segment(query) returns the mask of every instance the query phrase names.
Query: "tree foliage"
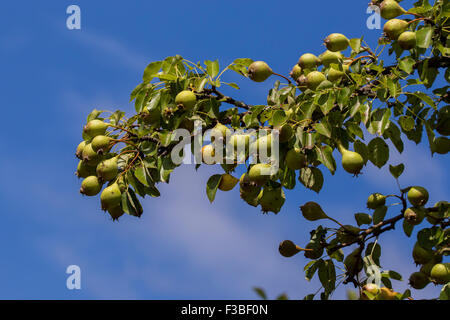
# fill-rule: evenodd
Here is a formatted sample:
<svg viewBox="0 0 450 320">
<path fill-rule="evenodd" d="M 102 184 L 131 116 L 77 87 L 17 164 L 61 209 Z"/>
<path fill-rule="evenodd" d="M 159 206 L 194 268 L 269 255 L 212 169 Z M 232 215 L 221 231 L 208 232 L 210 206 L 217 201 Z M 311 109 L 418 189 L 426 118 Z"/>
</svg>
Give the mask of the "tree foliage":
<svg viewBox="0 0 450 320">
<path fill-rule="evenodd" d="M 307 188 L 319 193 L 325 183 L 323 171 L 328 169 L 332 175 L 341 168 L 356 176 L 370 163 L 379 168 L 385 167 L 390 157 L 390 144 L 402 154 L 406 138 L 418 144 L 426 140 L 433 155 L 445 156 L 449 150 L 450 119 L 449 86 L 440 87 L 435 83 L 450 82 L 449 64 L 450 4 L 448 0 L 438 0 L 431 4 L 426 0 L 419 0 L 408 10 L 401 11 L 394 0 L 373 1 L 373 5 L 381 6 L 381 15 L 390 17 L 384 28 L 385 34 L 373 49 L 361 38 L 348 38 L 335 32 L 324 40 L 328 50 L 317 57 L 311 54 L 302 55 L 290 73 L 291 79 L 274 72 L 265 62 L 240 57 L 221 70 L 218 60 L 194 63 L 178 55 L 150 63 L 144 70 L 142 81 L 131 93 L 136 113 L 128 118 L 122 110 L 110 112 L 94 110 L 89 114 L 77 155 L 80 159 L 77 171 L 78 176 L 84 178 L 81 192 L 91 196 L 100 193 L 102 207 L 116 220 L 124 213 L 139 217 L 144 212 L 137 196 L 159 197 L 158 183 L 169 183 L 172 172 L 181 164 L 174 160 L 174 154 L 186 155 L 180 145 L 180 133 L 186 133 L 190 144 L 204 146 L 195 154 L 197 165 L 218 163 L 222 160 L 223 173 L 211 176 L 206 185 L 207 196 L 212 203 L 218 190 L 228 191 L 239 184 L 241 198 L 251 206 L 260 206 L 263 212 L 279 212 L 285 201 L 284 189 Z M 428 193 L 419 187 L 411 186 L 400 187 L 398 180 L 405 168 L 403 164 L 388 167 L 399 188 L 399 193 L 391 195 L 373 194 L 367 201 L 369 213 L 355 213 L 355 225 L 344 225 L 323 211 L 319 204 L 311 202 L 302 205 L 300 210 L 307 220 L 330 220 L 336 227 L 322 225 L 311 231 L 309 243 L 303 248 L 287 240 L 280 243 L 280 253 L 287 257 L 303 252 L 310 261 L 304 269 L 307 280 L 317 275 L 322 285 L 321 290 L 304 298 L 312 300 L 319 292 L 322 299 L 328 299 L 339 284 L 353 283 L 363 299 L 410 299 L 410 290 L 400 294 L 392 290 L 392 280 L 401 280 L 402 276 L 393 270 L 381 271 L 379 236 L 401 222 L 406 236 L 411 237 L 414 228 L 418 229 L 414 258 L 422 270 L 409 278 L 412 288 L 422 288 L 431 281 L 442 286 L 441 300 L 450 298 L 450 266 L 440 261 L 450 252 L 450 217 L 449 204 L 443 201 L 433 206 L 427 205 Z M 238 84 L 223 81 L 224 72 L 233 72 L 257 82 L 280 76 L 268 93 L 266 105 L 251 105 L 221 93 L 221 87 L 239 88 Z M 250 152 L 252 148 L 258 152 L 269 145 L 269 153 L 275 153 L 271 139 L 277 140 L 278 164 L 269 174 L 261 174 L 265 168 L 274 168 L 273 162 L 264 162 Z M 238 165 L 246 166 L 246 172 L 238 179 L 232 175 Z M 202 133 L 211 128 L 212 143 L 205 143 Z M 259 135 L 245 136 L 249 130 L 257 130 Z M 447 274 L 438 272 L 441 266 L 447 267 Z M 345 254 L 343 249 L 352 247 L 350 253 Z M 386 11 L 389 6 L 395 7 L 395 11 Z M 263 291 L 258 288 L 259 295 L 266 297 Z M 381 281 L 374 286 L 374 277 Z M 238 131 L 233 137 L 230 129 Z M 267 136 L 259 134 L 262 128 Z M 232 153 L 224 146 L 231 146 Z"/>
</svg>

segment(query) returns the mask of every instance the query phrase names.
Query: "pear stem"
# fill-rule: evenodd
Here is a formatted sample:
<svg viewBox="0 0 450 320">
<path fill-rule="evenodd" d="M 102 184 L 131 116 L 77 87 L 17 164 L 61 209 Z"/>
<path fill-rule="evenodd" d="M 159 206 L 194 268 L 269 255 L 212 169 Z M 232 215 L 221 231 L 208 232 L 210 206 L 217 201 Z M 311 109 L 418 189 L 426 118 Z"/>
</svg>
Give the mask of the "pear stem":
<svg viewBox="0 0 450 320">
<path fill-rule="evenodd" d="M 291 83 L 290 79 L 280 74 L 273 72 L 272 71 L 273 74 L 281 77 L 287 80 L 290 85 Z"/>
<path fill-rule="evenodd" d="M 344 225 L 343 225 L 335 219 L 328 216 L 326 216 L 327 218 L 328 219 L 336 223 L 340 226 L 344 228 L 345 229 L 346 229 Z"/>
<path fill-rule="evenodd" d="M 308 249 L 302 248 L 297 245 L 296 244 L 296 249 L 300 251 L 313 251 L 313 249 Z"/>
</svg>

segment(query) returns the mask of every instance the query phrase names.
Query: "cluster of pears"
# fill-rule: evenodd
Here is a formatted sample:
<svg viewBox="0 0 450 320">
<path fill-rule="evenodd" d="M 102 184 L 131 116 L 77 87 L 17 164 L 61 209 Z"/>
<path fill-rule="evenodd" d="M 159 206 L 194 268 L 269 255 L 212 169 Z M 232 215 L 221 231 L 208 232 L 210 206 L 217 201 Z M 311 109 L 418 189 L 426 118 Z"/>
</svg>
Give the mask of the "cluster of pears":
<svg viewBox="0 0 450 320">
<path fill-rule="evenodd" d="M 119 170 L 118 159 L 118 155 L 109 152 L 114 143 L 112 139 L 107 134 L 108 124 L 98 119 L 95 119 L 88 122 L 83 129 L 83 136 L 84 140 L 79 144 L 76 150 L 76 157 L 80 159 L 77 169 L 76 174 L 79 178 L 83 178 L 80 189 L 80 193 L 87 196 L 94 196 L 100 193 L 104 184 L 108 183 L 107 187 L 103 190 L 100 197 L 102 209 L 108 212 L 114 220 L 118 219 L 124 212 L 121 206 L 122 193 L 126 188 L 123 178 L 118 179 Z"/>
<path fill-rule="evenodd" d="M 401 295 L 400 293 L 386 287 L 380 287 L 376 284 L 372 283 L 367 283 L 362 287 L 360 299 L 363 300 L 397 300 Z"/>
<path fill-rule="evenodd" d="M 397 41 L 398 45 L 405 50 L 410 50 L 415 48 L 417 43 L 416 33 L 412 31 L 408 31 L 409 22 L 396 18 L 405 14 L 409 13 L 399 5 L 397 1 L 393 0 L 383 0 L 379 6 L 380 10 L 380 14 L 384 19 L 388 20 L 385 24 L 383 30 L 385 34 L 389 39 L 393 41 Z"/>
</svg>

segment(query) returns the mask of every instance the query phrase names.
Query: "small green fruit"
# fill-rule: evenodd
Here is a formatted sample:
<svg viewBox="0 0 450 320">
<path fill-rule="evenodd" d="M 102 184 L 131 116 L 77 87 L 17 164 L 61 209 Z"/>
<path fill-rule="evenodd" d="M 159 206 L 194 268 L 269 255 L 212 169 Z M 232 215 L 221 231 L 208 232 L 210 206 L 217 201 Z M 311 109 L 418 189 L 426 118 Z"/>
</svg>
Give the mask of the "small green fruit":
<svg viewBox="0 0 450 320">
<path fill-rule="evenodd" d="M 103 135 L 105 134 L 108 127 L 108 124 L 100 120 L 96 119 L 90 121 L 85 125 L 83 129 L 83 133 L 87 136 L 91 138 L 93 138 L 99 135 Z"/>
<path fill-rule="evenodd" d="M 383 30 L 387 37 L 392 40 L 397 40 L 401 34 L 405 31 L 408 26 L 408 22 L 407 22 L 403 20 L 395 19 L 391 19 L 385 23 Z"/>
<path fill-rule="evenodd" d="M 418 186 L 413 186 L 415 187 L 411 187 L 407 194 L 407 197 L 410 203 L 414 206 L 424 206 L 427 202 L 429 198 L 429 196 L 428 192 L 425 188 Z"/>
<path fill-rule="evenodd" d="M 328 80 L 329 80 L 332 82 L 337 82 L 341 80 L 345 75 L 345 72 L 339 70 L 333 69 L 335 68 L 330 68 L 328 71 L 327 76 Z"/>
<path fill-rule="evenodd" d="M 248 175 L 251 181 L 255 183 L 259 186 L 261 186 L 265 184 L 270 178 L 271 166 L 270 164 L 254 164 L 250 169 Z"/>
<path fill-rule="evenodd" d="M 112 158 L 104 160 L 97 165 L 96 171 L 97 175 L 102 182 L 113 180 L 117 175 L 118 173 L 118 156 Z"/>
<path fill-rule="evenodd" d="M 435 138 L 433 142 L 432 148 L 435 153 L 441 154 L 443 155 L 448 153 L 449 151 L 450 153 L 450 139 L 449 139 L 446 137 L 437 137 L 439 138 Z"/>
<path fill-rule="evenodd" d="M 196 96 L 192 91 L 188 90 L 183 90 L 176 95 L 175 100 L 175 104 L 177 105 L 181 105 L 187 110 L 192 110 L 195 105 L 197 100 Z"/>
<path fill-rule="evenodd" d="M 421 207 L 410 207 L 412 208 L 407 208 L 404 213 L 404 217 L 407 222 L 412 225 L 419 225 L 424 219 L 426 214 L 425 210 Z"/>
<path fill-rule="evenodd" d="M 298 79 L 298 77 L 302 74 L 302 70 L 300 66 L 297 63 L 292 69 L 290 73 L 290 75 L 294 80 Z"/>
<path fill-rule="evenodd" d="M 411 274 L 409 278 L 409 285 L 413 288 L 419 290 L 425 288 L 430 282 L 430 281 L 427 275 L 421 272 L 415 272 Z"/>
<path fill-rule="evenodd" d="M 338 148 L 342 155 L 342 165 L 344 169 L 345 170 L 350 173 L 355 175 L 359 174 L 364 165 L 364 160 L 360 154 L 359 153 L 347 150 L 341 145 L 339 143 Z"/>
<path fill-rule="evenodd" d="M 309 53 L 305 53 L 307 54 L 303 54 L 299 59 L 298 64 L 302 69 L 314 69 L 319 66 L 321 62 L 319 58 L 313 54 Z"/>
<path fill-rule="evenodd" d="M 105 188 L 101 194 L 100 198 L 101 200 L 101 207 L 104 211 L 112 209 L 120 205 L 122 196 L 121 195 L 121 191 L 119 185 L 116 183 L 114 183 L 109 186 Z"/>
<path fill-rule="evenodd" d="M 266 62 L 262 61 L 254 61 L 248 68 L 248 74 L 250 79 L 256 82 L 263 82 L 273 74 L 273 72 Z"/>
<path fill-rule="evenodd" d="M 309 89 L 314 91 L 322 82 L 326 80 L 326 79 L 325 75 L 321 72 L 317 71 L 312 71 L 307 75 L 307 79 L 306 83 L 308 88 Z"/>
<path fill-rule="evenodd" d="M 291 257 L 301 251 L 301 249 L 291 241 L 289 240 L 283 240 L 279 245 L 279 253 L 284 257 Z"/>
<path fill-rule="evenodd" d="M 83 150 L 86 145 L 86 141 L 82 141 L 82 143 L 81 141 L 77 147 L 76 152 L 75 154 L 77 158 L 82 159 L 82 154 Z"/>
<path fill-rule="evenodd" d="M 377 298 L 379 300 L 397 300 L 397 295 L 398 293 L 386 287 L 382 287 L 381 289 L 380 287 L 380 292 Z"/>
<path fill-rule="evenodd" d="M 306 203 L 302 206 L 300 208 L 305 219 L 309 221 L 314 221 L 322 219 L 327 219 L 328 217 L 322 209 L 320 205 L 316 203 L 311 201 Z"/>
<path fill-rule="evenodd" d="M 305 250 L 304 255 L 306 258 L 316 260 L 314 259 L 318 259 L 323 255 L 324 249 L 319 243 L 315 242 L 311 242 L 306 245 L 305 249 L 311 249 L 309 250 Z"/>
<path fill-rule="evenodd" d="M 231 130 L 226 126 L 220 123 L 218 123 L 211 129 L 211 133 L 210 133 L 212 142 L 213 141 L 216 141 L 216 139 L 221 139 L 225 140 L 227 136 L 230 136 L 231 134 Z"/>
<path fill-rule="evenodd" d="M 222 176 L 219 184 L 218 189 L 222 191 L 229 191 L 233 189 L 239 181 L 238 179 L 229 174 L 222 174 Z"/>
<path fill-rule="evenodd" d="M 339 64 L 343 62 L 344 56 L 339 52 L 334 52 L 327 50 L 319 56 L 320 59 L 322 63 L 326 68 L 330 67 L 331 64 Z"/>
<path fill-rule="evenodd" d="M 102 135 L 98 135 L 92 140 L 91 144 L 92 148 L 96 153 L 101 155 L 105 154 L 110 151 L 111 138 L 107 136 Z"/>
<path fill-rule="evenodd" d="M 376 209 L 380 207 L 385 205 L 386 201 L 386 196 L 383 195 L 379 193 L 375 193 L 371 195 L 370 195 L 367 201 L 367 207 L 370 209 Z"/>
<path fill-rule="evenodd" d="M 284 143 L 290 140 L 294 133 L 294 132 L 291 125 L 287 123 L 286 123 L 279 127 L 275 128 L 279 131 L 279 141 L 280 143 Z"/>
<path fill-rule="evenodd" d="M 427 263 L 431 261 L 435 256 L 434 252 L 421 247 L 418 243 L 416 243 L 413 249 L 412 255 L 414 260 L 416 264 L 420 264 L 422 265 Z"/>
<path fill-rule="evenodd" d="M 300 149 L 298 149 L 294 148 L 289 150 L 286 155 L 286 159 L 285 159 L 287 167 L 293 170 L 298 170 L 304 168 L 307 164 L 307 160 L 306 156 L 302 153 Z"/>
<path fill-rule="evenodd" d="M 348 38 L 344 35 L 339 33 L 333 33 L 328 36 L 324 41 L 325 44 L 328 50 L 334 52 L 342 51 L 347 49 L 350 44 L 350 42 Z"/>
<path fill-rule="evenodd" d="M 92 145 L 93 144 L 89 143 L 84 147 L 82 154 L 82 157 L 83 161 L 87 163 L 87 165 L 92 166 L 97 166 L 100 161 L 101 161 L 102 157 L 93 150 Z"/>
<path fill-rule="evenodd" d="M 260 188 L 255 182 L 251 180 L 249 174 L 247 173 L 243 173 L 239 181 L 241 192 L 248 193 L 250 193 L 254 192 Z"/>
<path fill-rule="evenodd" d="M 122 206 L 120 204 L 114 207 L 110 208 L 107 210 L 113 220 L 118 220 L 118 218 L 122 216 L 124 213 Z"/>
<path fill-rule="evenodd" d="M 272 212 L 276 214 L 280 211 L 285 201 L 285 196 L 284 192 L 282 188 L 274 188 L 264 187 L 258 196 L 258 203 L 261 207 L 262 213 Z"/>
<path fill-rule="evenodd" d="M 375 297 L 380 293 L 380 289 L 379 286 L 373 283 L 368 283 L 362 287 L 361 299 L 364 300 L 370 300 L 368 296 L 365 294 L 367 293 L 374 297 Z"/>
<path fill-rule="evenodd" d="M 88 196 L 94 196 L 98 194 L 101 191 L 102 185 L 96 176 L 89 176 L 83 180 L 82 185 L 81 183 L 80 193 L 85 195 Z"/>
<path fill-rule="evenodd" d="M 408 31 L 404 31 L 399 37 L 397 41 L 401 48 L 405 50 L 410 50 L 416 47 L 417 41 L 416 37 L 416 33 L 414 32 Z"/>
<path fill-rule="evenodd" d="M 208 144 L 208 145 L 203 146 L 201 150 L 202 159 L 203 163 L 208 164 L 206 165 L 211 165 L 215 164 L 215 160 L 214 159 L 215 155 L 215 151 L 213 146 L 212 144 Z"/>
<path fill-rule="evenodd" d="M 96 174 L 96 172 L 95 167 L 88 166 L 86 162 L 80 161 L 79 162 L 77 168 L 76 174 L 78 178 L 86 178 L 90 176 L 95 176 Z"/>
<path fill-rule="evenodd" d="M 387 20 L 395 18 L 406 13 L 406 11 L 394 0 L 385 0 L 381 3 L 380 8 L 380 16 Z"/>
<path fill-rule="evenodd" d="M 270 156 L 271 155 L 272 145 L 272 134 L 268 133 L 266 134 L 268 135 L 262 135 L 255 141 L 256 145 L 256 149 L 257 151 L 259 156 L 266 155 L 266 156 Z"/>
<path fill-rule="evenodd" d="M 430 275 L 433 281 L 439 284 L 446 284 L 450 282 L 450 263 L 437 263 L 431 270 Z"/>
</svg>

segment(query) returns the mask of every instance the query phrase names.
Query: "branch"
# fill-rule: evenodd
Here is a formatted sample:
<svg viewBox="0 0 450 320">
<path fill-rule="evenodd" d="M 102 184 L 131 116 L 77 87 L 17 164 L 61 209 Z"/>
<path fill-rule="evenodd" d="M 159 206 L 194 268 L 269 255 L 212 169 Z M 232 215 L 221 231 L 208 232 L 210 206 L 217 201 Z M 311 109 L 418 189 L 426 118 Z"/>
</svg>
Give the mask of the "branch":
<svg viewBox="0 0 450 320">
<path fill-rule="evenodd" d="M 244 103 L 245 102 L 238 101 L 228 96 L 226 96 L 217 90 L 215 86 L 211 86 L 213 87 L 210 89 L 203 89 L 204 92 L 211 94 L 215 94 L 219 100 L 220 100 L 223 102 L 234 105 L 240 108 L 242 108 L 248 110 L 250 109 L 250 106 Z M 213 96 L 208 96 L 211 97 Z"/>
</svg>

